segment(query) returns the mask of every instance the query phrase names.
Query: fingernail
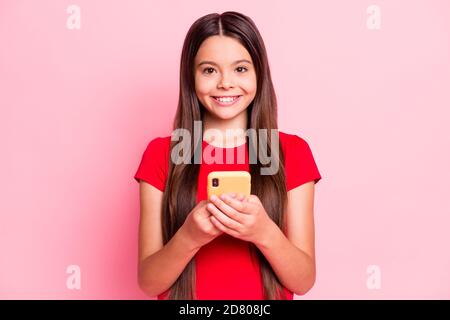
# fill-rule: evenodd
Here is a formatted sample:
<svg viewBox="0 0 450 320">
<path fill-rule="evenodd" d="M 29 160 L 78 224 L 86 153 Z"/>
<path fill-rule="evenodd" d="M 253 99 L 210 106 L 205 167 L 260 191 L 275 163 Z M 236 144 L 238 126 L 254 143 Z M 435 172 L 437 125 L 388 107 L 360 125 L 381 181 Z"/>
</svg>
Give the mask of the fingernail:
<svg viewBox="0 0 450 320">
<path fill-rule="evenodd" d="M 211 195 L 210 200 L 212 200 L 213 201 L 217 199 L 216 195 Z"/>
<path fill-rule="evenodd" d="M 226 200 L 227 198 L 228 197 L 224 194 L 223 193 L 220 197 L 222 200 Z"/>
</svg>

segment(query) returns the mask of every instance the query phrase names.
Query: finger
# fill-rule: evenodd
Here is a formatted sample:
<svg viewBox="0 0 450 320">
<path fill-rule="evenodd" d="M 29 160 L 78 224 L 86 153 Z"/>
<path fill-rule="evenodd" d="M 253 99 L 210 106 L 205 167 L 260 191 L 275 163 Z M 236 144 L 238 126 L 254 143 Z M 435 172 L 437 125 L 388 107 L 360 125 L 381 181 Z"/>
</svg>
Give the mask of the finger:
<svg viewBox="0 0 450 320">
<path fill-rule="evenodd" d="M 208 212 L 209 210 L 215 218 L 225 226 L 228 228 L 238 231 L 240 229 L 241 225 L 240 223 L 235 220 L 234 220 L 228 216 L 220 210 L 212 203 L 211 203 L 207 205 Z"/>
<path fill-rule="evenodd" d="M 261 202 L 257 196 L 252 194 L 247 198 L 248 200 L 248 202 L 254 203 L 259 204 L 257 203 L 261 203 Z"/>
<path fill-rule="evenodd" d="M 200 217 L 204 219 L 209 217 L 210 215 L 211 217 L 211 213 L 207 210 L 207 204 L 210 202 L 206 202 L 208 203 L 205 203 L 204 207 L 199 210 L 197 210 L 198 217 Z"/>
<path fill-rule="evenodd" d="M 237 237 L 238 233 L 235 231 L 223 225 L 216 217 L 212 216 L 211 215 L 210 220 L 215 227 L 221 231 L 230 235 L 234 237 Z"/>
<path fill-rule="evenodd" d="M 243 210 L 244 206 L 244 204 L 240 201 L 236 199 L 230 197 L 226 194 L 222 194 L 220 198 L 224 203 L 239 212 L 240 212 Z M 231 218 L 238 219 L 239 219 L 239 217 L 233 217 Z M 240 222 L 242 222 L 241 220 Z"/>
<path fill-rule="evenodd" d="M 222 194 L 220 198 L 214 197 L 216 198 L 211 198 L 212 201 L 217 208 L 229 217 L 234 220 L 240 222 L 238 223 L 243 223 L 242 216 L 239 211 L 233 207 L 234 206 L 225 202 L 225 199 L 228 199 L 236 201 L 236 203 L 240 203 L 240 202 L 229 197 L 225 194 Z M 223 200 L 219 199 L 223 197 Z"/>
<path fill-rule="evenodd" d="M 245 199 L 245 195 L 243 193 L 239 193 L 236 197 L 237 200 L 241 201 Z"/>
<path fill-rule="evenodd" d="M 254 204 L 247 201 L 248 197 L 245 198 L 246 201 L 240 201 L 235 199 L 227 198 L 225 197 L 223 201 L 227 204 L 235 209 L 238 213 L 245 214 L 251 214 L 254 210 Z M 241 214 L 241 217 L 238 217 L 235 219 L 241 223 L 244 223 L 244 219 Z"/>
</svg>

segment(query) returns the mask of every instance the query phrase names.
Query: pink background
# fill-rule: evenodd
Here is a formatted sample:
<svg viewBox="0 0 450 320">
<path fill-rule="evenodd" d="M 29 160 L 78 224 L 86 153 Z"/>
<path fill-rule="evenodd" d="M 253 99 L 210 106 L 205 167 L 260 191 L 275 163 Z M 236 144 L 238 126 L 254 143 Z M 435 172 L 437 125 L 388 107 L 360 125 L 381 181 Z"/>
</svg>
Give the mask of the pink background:
<svg viewBox="0 0 450 320">
<path fill-rule="evenodd" d="M 391 299 L 450 299 L 450 231 L 449 171 L 450 148 L 450 6 L 448 1 L 274 1 L 227 1 L 225 5 L 208 1 L 43 1 L 12 1 L 0 1 L 0 135 L 1 139 L 0 234 L 0 299 L 146 299 L 136 282 L 137 230 L 139 214 L 138 185 L 133 177 L 147 143 L 155 136 L 169 135 L 178 97 L 179 58 L 184 37 L 191 24 L 203 14 L 233 10 L 249 15 L 256 23 L 265 41 L 278 100 L 280 130 L 302 136 L 310 145 L 323 178 L 316 188 L 315 204 L 317 272 L 316 285 L 301 299 Z M 81 30 L 69 30 L 66 26 L 67 8 L 71 3 L 81 7 Z M 368 30 L 366 8 L 373 3 L 381 8 L 381 30 Z M 81 290 L 68 290 L 66 268 L 73 264 L 81 267 Z M 366 286 L 368 265 L 379 265 L 381 272 L 381 289 L 371 290 Z"/>
</svg>

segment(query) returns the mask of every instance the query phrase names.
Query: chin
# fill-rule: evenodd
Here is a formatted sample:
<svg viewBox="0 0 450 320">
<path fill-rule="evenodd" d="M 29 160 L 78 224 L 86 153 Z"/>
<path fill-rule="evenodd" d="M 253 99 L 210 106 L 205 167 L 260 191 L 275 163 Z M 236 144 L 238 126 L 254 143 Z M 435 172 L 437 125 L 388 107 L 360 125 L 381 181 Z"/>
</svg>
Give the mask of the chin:
<svg viewBox="0 0 450 320">
<path fill-rule="evenodd" d="M 227 120 L 232 119 L 238 115 L 238 113 L 227 113 L 217 112 L 219 113 L 213 112 L 215 113 L 211 113 L 215 116 L 214 117 L 224 120 Z"/>
<path fill-rule="evenodd" d="M 242 113 L 246 109 L 242 110 L 233 110 L 227 109 L 229 110 L 223 109 L 213 109 L 213 111 L 208 111 L 216 117 L 223 119 L 231 119 L 237 116 Z"/>
</svg>

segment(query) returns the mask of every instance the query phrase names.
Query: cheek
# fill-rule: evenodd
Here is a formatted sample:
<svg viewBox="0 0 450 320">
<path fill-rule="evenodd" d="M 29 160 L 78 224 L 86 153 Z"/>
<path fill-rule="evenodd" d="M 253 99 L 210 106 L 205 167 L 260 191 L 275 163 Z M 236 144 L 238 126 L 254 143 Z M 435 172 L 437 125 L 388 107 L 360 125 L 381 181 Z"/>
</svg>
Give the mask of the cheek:
<svg viewBox="0 0 450 320">
<path fill-rule="evenodd" d="M 208 95 L 211 91 L 214 86 L 213 82 L 210 80 L 200 78 L 196 78 L 195 83 L 196 91 L 198 95 Z"/>
<path fill-rule="evenodd" d="M 256 78 L 252 77 L 248 77 L 250 78 L 242 79 L 241 83 L 241 87 L 249 94 L 255 94 L 256 92 L 257 87 Z"/>
</svg>

